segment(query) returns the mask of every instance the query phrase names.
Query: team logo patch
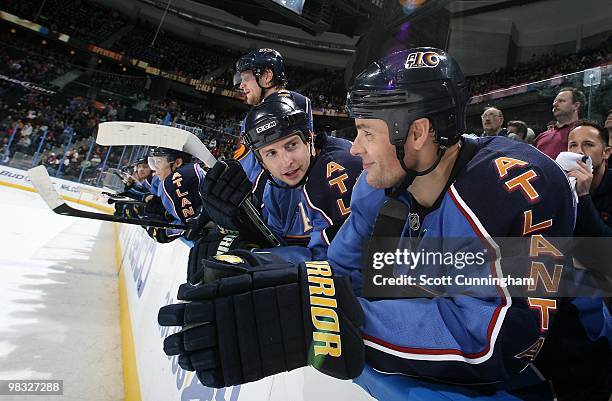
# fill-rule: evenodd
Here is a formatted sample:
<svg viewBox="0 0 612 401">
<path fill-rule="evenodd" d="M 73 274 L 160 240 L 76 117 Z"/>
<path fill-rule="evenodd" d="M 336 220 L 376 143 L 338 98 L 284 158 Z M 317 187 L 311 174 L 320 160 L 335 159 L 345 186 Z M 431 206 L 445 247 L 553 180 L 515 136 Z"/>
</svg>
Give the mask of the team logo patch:
<svg viewBox="0 0 612 401">
<path fill-rule="evenodd" d="M 415 52 L 409 54 L 406 60 L 405 65 L 405 69 L 424 68 L 431 68 L 435 67 L 439 64 L 441 56 L 435 52 Z"/>
<path fill-rule="evenodd" d="M 237 265 L 238 264 L 244 263 L 243 259 L 237 256 L 228 254 L 221 254 L 223 255 L 219 255 L 213 256 L 213 258 L 222 262 L 224 262 Z"/>
<path fill-rule="evenodd" d="M 256 133 L 258 134 L 269 129 L 274 127 L 277 126 L 277 121 L 275 120 L 273 120 L 255 129 Z"/>
</svg>

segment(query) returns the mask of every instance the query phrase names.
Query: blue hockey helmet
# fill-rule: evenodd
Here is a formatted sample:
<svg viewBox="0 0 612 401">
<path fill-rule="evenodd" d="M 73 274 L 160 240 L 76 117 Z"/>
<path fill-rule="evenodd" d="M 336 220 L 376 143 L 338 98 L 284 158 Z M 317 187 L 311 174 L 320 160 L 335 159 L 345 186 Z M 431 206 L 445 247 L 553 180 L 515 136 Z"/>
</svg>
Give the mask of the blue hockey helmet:
<svg viewBox="0 0 612 401">
<path fill-rule="evenodd" d="M 350 117 L 355 118 L 384 120 L 388 126 L 391 142 L 402 155 L 409 128 L 415 120 L 426 117 L 430 120 L 435 132 L 437 144 L 443 149 L 457 142 L 465 130 L 465 119 L 468 96 L 465 78 L 457 62 L 445 52 L 437 48 L 422 47 L 395 52 L 373 63 L 357 76 L 353 86 L 349 90 L 347 98 L 347 107 Z"/>
<path fill-rule="evenodd" d="M 234 86 L 240 85 L 241 80 L 240 73 L 251 70 L 257 79 L 267 69 L 271 70 L 273 74 L 273 82 L 279 85 L 285 85 L 287 81 L 284 68 L 284 60 L 281 54 L 276 50 L 268 48 L 263 48 L 248 53 L 242 56 L 236 63 L 236 69 L 234 77 Z"/>
</svg>

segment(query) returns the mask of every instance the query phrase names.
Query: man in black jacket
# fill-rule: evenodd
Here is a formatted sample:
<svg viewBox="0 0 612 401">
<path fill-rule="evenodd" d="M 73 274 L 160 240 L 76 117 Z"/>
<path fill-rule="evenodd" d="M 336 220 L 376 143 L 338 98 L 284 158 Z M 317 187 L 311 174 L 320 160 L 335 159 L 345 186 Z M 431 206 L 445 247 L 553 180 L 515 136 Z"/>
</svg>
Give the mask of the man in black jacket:
<svg viewBox="0 0 612 401">
<path fill-rule="evenodd" d="M 581 237 L 612 237 L 612 170 L 607 167 L 607 161 L 611 149 L 608 145 L 609 137 L 608 131 L 595 122 L 581 121 L 568 135 L 568 151 L 591 157 L 594 171 L 590 172 L 585 163 L 579 160 L 576 169 L 569 172 L 569 177 L 576 177 L 576 190 L 579 197 L 575 235 Z"/>
</svg>

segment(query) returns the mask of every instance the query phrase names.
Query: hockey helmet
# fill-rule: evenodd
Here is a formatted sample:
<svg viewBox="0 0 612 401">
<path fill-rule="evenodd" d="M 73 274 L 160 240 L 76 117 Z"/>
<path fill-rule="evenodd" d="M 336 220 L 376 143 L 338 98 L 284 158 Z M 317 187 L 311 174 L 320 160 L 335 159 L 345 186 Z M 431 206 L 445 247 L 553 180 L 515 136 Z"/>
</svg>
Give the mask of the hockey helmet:
<svg viewBox="0 0 612 401">
<path fill-rule="evenodd" d="M 249 70 L 251 70 L 257 79 L 266 69 L 270 69 L 273 74 L 273 82 L 279 85 L 285 85 L 287 81 L 284 68 L 284 60 L 281 54 L 276 50 L 268 48 L 263 48 L 248 53 L 242 56 L 236 63 L 236 69 L 233 82 L 235 87 L 241 83 L 241 78 L 240 73 Z"/>
<path fill-rule="evenodd" d="M 427 117 L 431 122 L 440 148 L 444 149 L 458 141 L 465 130 L 465 116 L 468 98 L 465 78 L 457 62 L 445 52 L 437 48 L 422 47 L 395 52 L 373 63 L 355 78 L 354 85 L 349 90 L 347 98 L 347 107 L 350 117 L 365 119 L 380 119 L 386 122 L 390 135 L 390 141 L 396 148 L 398 158 L 403 159 L 403 148 L 411 124 L 417 119 Z"/>
<path fill-rule="evenodd" d="M 310 139 L 306 113 L 297 106 L 294 101 L 286 97 L 273 97 L 252 108 L 245 118 L 245 132 L 244 139 L 247 145 L 254 151 L 286 137 L 298 134 L 306 144 Z"/>
<path fill-rule="evenodd" d="M 170 164 L 174 163 L 176 159 L 181 158 L 184 164 L 189 162 L 191 160 L 191 156 L 187 153 L 172 149 L 160 147 L 150 147 L 148 153 L 148 159 L 147 159 L 149 166 L 152 170 L 156 170 L 156 168 L 162 160 L 166 160 Z"/>
</svg>

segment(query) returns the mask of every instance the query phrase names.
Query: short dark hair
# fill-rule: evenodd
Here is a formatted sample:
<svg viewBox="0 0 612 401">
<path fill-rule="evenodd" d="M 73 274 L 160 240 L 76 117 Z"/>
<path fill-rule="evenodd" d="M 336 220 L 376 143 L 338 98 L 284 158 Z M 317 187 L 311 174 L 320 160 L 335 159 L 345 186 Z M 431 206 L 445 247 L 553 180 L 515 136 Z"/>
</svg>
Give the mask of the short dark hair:
<svg viewBox="0 0 612 401">
<path fill-rule="evenodd" d="M 608 132 L 601 124 L 597 122 L 592 120 L 588 120 L 584 119 L 585 120 L 579 120 L 572 131 L 576 128 L 580 126 L 586 126 L 594 128 L 598 131 L 600 138 L 606 148 L 608 145 L 609 138 L 609 134 Z"/>
<path fill-rule="evenodd" d="M 610 109 L 609 109 L 606 115 L 606 117 L 612 114 L 612 108 Z"/>
<path fill-rule="evenodd" d="M 517 133 L 521 133 L 522 134 L 527 135 L 527 126 L 525 122 L 519 120 L 516 120 L 508 122 L 507 126 L 510 127 L 514 127 L 517 129 Z"/>
<path fill-rule="evenodd" d="M 583 92 L 573 87 L 565 87 L 561 89 L 560 89 L 558 93 L 560 93 L 566 91 L 571 92 L 572 96 L 572 103 L 580 102 L 580 106 L 578 110 L 578 116 L 582 118 L 582 112 L 586 105 L 586 98 Z"/>
</svg>

